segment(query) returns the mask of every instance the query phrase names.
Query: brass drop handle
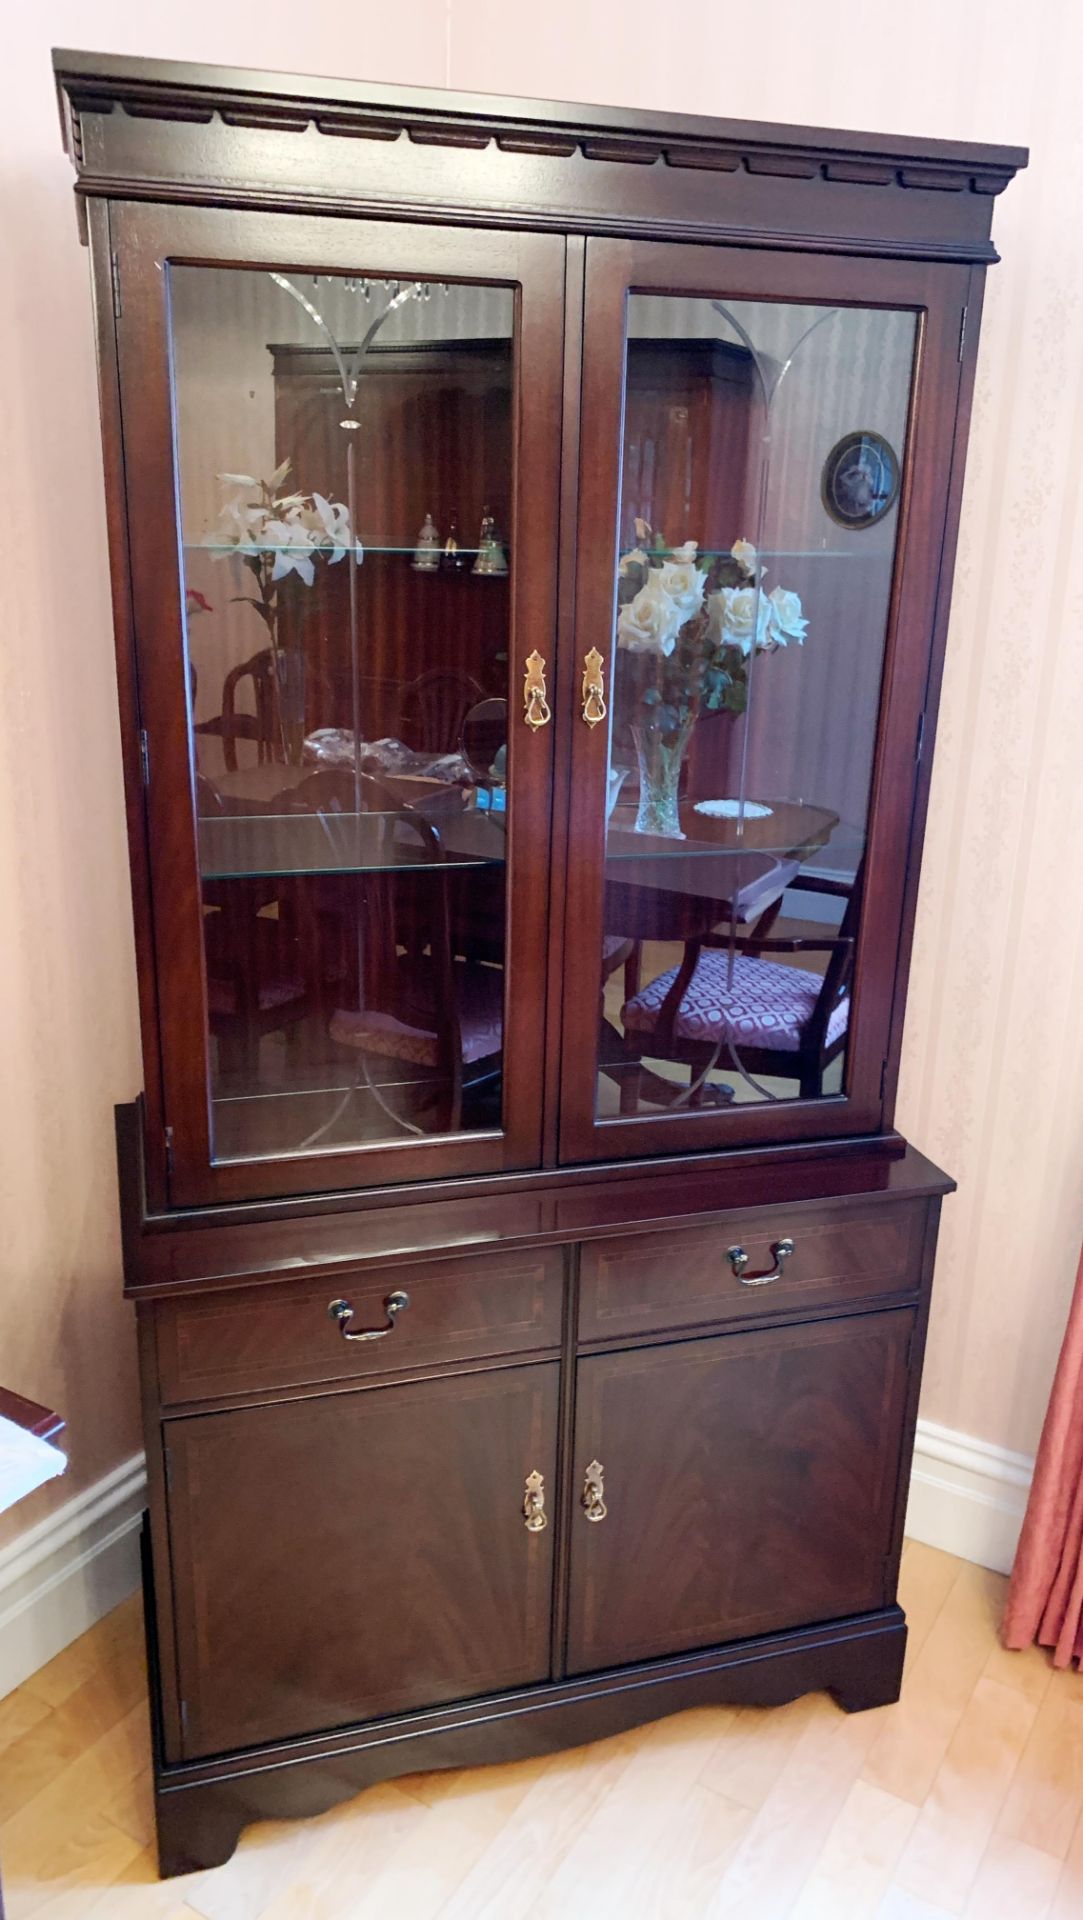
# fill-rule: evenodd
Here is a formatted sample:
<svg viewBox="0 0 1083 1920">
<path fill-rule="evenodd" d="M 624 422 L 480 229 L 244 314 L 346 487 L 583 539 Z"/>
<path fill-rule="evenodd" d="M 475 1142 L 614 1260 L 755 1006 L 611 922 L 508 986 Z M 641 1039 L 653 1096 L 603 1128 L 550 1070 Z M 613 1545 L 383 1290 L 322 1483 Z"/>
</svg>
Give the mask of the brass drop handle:
<svg viewBox="0 0 1083 1920">
<path fill-rule="evenodd" d="M 545 677 L 546 661 L 535 649 L 527 658 L 524 686 L 524 717 L 526 725 L 536 732 L 551 721 L 551 711 L 548 703 Z"/>
<path fill-rule="evenodd" d="M 594 647 L 585 656 L 582 683 L 582 718 L 592 728 L 605 719 L 607 711 L 604 695 L 604 658 Z"/>
<path fill-rule="evenodd" d="M 526 1477 L 522 1510 L 526 1530 L 532 1533 L 544 1531 L 548 1523 L 545 1507 L 544 1476 L 535 1469 Z"/>
<path fill-rule="evenodd" d="M 398 1315 L 409 1307 L 409 1295 L 404 1291 L 396 1290 L 389 1295 L 384 1303 L 388 1323 L 384 1327 L 368 1330 L 350 1330 L 349 1323 L 354 1313 L 354 1307 L 345 1299 L 335 1299 L 328 1305 L 328 1316 L 337 1323 L 343 1338 L 348 1341 L 365 1342 L 383 1339 L 393 1332 Z"/>
<path fill-rule="evenodd" d="M 598 1523 L 604 1520 L 607 1514 L 607 1507 L 604 1500 L 604 1469 L 602 1463 L 594 1459 L 586 1469 L 580 1503 L 589 1522 Z"/>
<path fill-rule="evenodd" d="M 792 1238 L 786 1236 L 772 1244 L 770 1251 L 774 1255 L 775 1264 L 772 1270 L 751 1274 L 746 1272 L 750 1255 L 739 1245 L 731 1246 L 726 1252 L 734 1274 L 742 1285 L 750 1287 L 764 1286 L 773 1283 L 782 1277 L 785 1264 L 796 1248 Z"/>
</svg>

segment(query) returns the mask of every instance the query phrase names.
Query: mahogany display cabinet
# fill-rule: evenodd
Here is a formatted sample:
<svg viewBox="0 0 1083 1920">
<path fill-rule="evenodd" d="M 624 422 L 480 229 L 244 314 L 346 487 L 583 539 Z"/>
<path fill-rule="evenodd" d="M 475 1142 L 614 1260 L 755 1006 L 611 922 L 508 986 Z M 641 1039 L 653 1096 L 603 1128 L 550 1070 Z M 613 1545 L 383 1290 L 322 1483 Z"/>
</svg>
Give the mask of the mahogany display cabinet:
<svg viewBox="0 0 1083 1920">
<path fill-rule="evenodd" d="M 314 1812 L 384 1776 L 539 1753 L 704 1702 L 777 1702 L 825 1688 L 849 1711 L 896 1698 L 907 1630 L 895 1594 L 939 1210 L 951 1182 L 898 1136 L 892 1110 L 992 209 L 1025 155 L 1020 150 L 475 97 L 61 52 L 54 65 L 93 277 L 146 1086 L 118 1122 L 127 1291 L 138 1313 L 149 1486 L 145 1568 L 162 1872 L 222 1861 L 250 1819 Z"/>
</svg>

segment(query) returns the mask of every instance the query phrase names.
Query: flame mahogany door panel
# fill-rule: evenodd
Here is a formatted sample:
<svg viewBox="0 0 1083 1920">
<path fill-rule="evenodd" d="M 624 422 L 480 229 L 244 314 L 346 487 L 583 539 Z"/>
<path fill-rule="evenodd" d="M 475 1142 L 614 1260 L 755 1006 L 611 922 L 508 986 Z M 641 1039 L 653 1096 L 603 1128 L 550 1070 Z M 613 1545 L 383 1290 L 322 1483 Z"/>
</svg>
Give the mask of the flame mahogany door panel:
<svg viewBox="0 0 1083 1920">
<path fill-rule="evenodd" d="M 528 1475 L 541 1473 L 548 1523 L 554 1505 L 559 1365 L 552 1362 L 295 1400 L 171 1421 L 166 1428 L 184 1758 L 236 1748 L 540 1681 L 549 1675 L 553 1526 L 528 1531 L 523 1510 Z"/>
<path fill-rule="evenodd" d="M 588 1357 L 578 1363 L 567 1668 L 570 1673 L 586 1672 L 872 1610 L 887 1603 L 914 1313 L 900 1310 Z M 591 1464 L 602 1466 L 604 1518 L 591 1522 L 581 1498 Z"/>
</svg>

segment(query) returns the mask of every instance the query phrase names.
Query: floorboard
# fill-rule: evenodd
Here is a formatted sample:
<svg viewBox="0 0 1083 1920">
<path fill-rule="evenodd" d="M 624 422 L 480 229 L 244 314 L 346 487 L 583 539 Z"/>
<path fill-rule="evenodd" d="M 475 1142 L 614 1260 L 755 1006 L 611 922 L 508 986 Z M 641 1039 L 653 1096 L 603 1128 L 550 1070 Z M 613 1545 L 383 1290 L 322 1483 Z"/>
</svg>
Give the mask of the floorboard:
<svg viewBox="0 0 1083 1920">
<path fill-rule="evenodd" d="M 155 1877 L 144 1676 L 137 1603 L 126 1603 L 0 1704 L 0 1857 L 10 1920 L 502 1920 L 1083 1920 L 1083 1677 L 1053 1671 L 1046 1653 L 1006 1654 L 995 1637 L 1005 1582 L 930 1547 L 907 1543 L 900 1593 L 911 1627 L 902 1701 L 869 1714 L 845 1716 L 823 1695 L 772 1710 L 702 1709 L 567 1754 L 468 1772 L 406 1778 L 379 1786 L 312 1822 L 267 1824 L 247 1830 L 233 1859 L 220 1869 L 160 1884 Z"/>
</svg>

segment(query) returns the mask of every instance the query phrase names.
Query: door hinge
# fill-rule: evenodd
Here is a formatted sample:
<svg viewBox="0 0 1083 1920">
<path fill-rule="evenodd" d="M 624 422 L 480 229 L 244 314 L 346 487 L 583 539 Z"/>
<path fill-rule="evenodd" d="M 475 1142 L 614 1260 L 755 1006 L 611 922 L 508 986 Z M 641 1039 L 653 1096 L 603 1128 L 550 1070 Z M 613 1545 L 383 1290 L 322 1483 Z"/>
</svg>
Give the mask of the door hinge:
<svg viewBox="0 0 1083 1920">
<path fill-rule="evenodd" d="M 179 1713 L 182 1735 L 187 1737 L 188 1732 L 189 1710 L 187 1700 L 181 1699 L 179 1703 Z"/>
<path fill-rule="evenodd" d="M 119 257 L 114 252 L 111 256 L 111 273 L 113 310 L 115 320 L 119 322 L 122 316 L 122 304 Z"/>
<path fill-rule="evenodd" d="M 172 1490 L 172 1459 L 170 1447 L 166 1443 L 163 1447 L 163 1465 L 166 1490 L 168 1495 Z"/>
<path fill-rule="evenodd" d="M 164 1130 L 164 1142 L 167 1173 L 171 1176 L 173 1172 L 173 1126 L 166 1126 Z"/>
<path fill-rule="evenodd" d="M 150 765 L 149 744 L 147 732 L 144 727 L 139 734 L 139 747 L 141 771 L 144 788 L 149 788 L 150 780 Z"/>
<path fill-rule="evenodd" d="M 963 356 L 966 336 L 968 315 L 968 306 L 964 305 L 961 315 L 959 333 L 957 358 L 961 363 Z"/>
<path fill-rule="evenodd" d="M 922 760 L 924 745 L 924 738 L 926 717 L 924 708 L 919 715 L 915 753 L 915 763 L 919 764 Z"/>
<path fill-rule="evenodd" d="M 879 1098 L 882 1103 L 885 1096 L 886 1082 L 889 1064 L 888 1056 L 883 1058 L 882 1063 L 879 1087 Z"/>
</svg>

